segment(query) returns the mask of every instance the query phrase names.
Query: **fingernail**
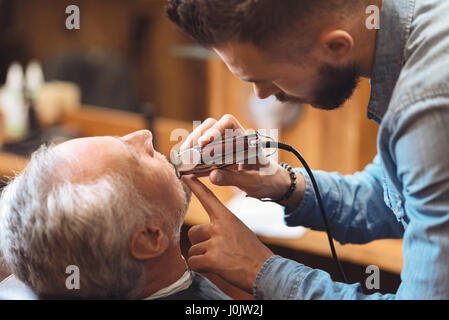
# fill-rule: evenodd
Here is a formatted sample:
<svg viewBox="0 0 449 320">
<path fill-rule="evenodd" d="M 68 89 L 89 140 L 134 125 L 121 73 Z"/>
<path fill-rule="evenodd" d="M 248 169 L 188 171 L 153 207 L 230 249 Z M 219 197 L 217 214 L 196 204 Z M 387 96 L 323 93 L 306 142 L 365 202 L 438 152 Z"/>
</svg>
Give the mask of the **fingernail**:
<svg viewBox="0 0 449 320">
<path fill-rule="evenodd" d="M 221 183 L 222 182 L 224 177 L 223 176 L 223 175 L 219 170 L 216 175 L 216 181 L 217 183 Z"/>
</svg>

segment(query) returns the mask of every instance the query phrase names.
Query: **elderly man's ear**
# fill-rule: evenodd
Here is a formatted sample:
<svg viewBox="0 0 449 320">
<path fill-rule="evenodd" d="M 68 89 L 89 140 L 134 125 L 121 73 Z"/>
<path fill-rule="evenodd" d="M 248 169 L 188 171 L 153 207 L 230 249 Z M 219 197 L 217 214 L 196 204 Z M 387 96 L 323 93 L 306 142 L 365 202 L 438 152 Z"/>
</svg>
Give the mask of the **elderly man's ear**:
<svg viewBox="0 0 449 320">
<path fill-rule="evenodd" d="M 140 260 L 146 260 L 150 259 L 155 258 L 161 255 L 168 249 L 169 245 L 169 239 L 168 237 L 159 226 L 152 224 L 148 223 L 144 226 L 140 227 L 135 230 L 131 237 L 130 246 L 130 250 L 131 254 L 135 259 Z"/>
</svg>

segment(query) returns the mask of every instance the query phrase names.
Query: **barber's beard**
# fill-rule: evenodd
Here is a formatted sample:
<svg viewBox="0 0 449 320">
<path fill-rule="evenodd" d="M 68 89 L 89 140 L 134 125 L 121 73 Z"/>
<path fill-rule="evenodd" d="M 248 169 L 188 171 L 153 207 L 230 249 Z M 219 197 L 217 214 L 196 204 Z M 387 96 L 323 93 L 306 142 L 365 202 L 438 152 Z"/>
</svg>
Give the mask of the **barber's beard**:
<svg viewBox="0 0 449 320">
<path fill-rule="evenodd" d="M 317 87 L 314 91 L 311 101 L 307 101 L 307 103 L 318 109 L 327 110 L 333 110 L 342 106 L 353 94 L 359 82 L 359 68 L 354 64 L 343 67 L 334 67 L 328 64 L 324 64 L 319 67 L 318 83 Z M 288 96 L 283 92 L 276 95 L 277 99 L 282 102 L 289 102 L 301 104 L 306 102 L 297 98 Z"/>
<path fill-rule="evenodd" d="M 322 65 L 319 69 L 319 85 L 314 93 L 314 100 L 311 104 L 313 107 L 325 110 L 333 110 L 342 106 L 353 94 L 358 84 L 360 78 L 359 75 L 359 68 L 354 64 L 344 67 L 335 67 L 328 65 Z"/>
</svg>

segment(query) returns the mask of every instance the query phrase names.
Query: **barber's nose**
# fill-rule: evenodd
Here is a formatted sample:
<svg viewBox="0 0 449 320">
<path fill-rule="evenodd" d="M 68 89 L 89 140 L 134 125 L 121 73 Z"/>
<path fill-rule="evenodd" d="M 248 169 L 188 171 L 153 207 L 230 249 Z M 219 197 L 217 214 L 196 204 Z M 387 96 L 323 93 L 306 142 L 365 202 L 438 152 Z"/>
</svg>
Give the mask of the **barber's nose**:
<svg viewBox="0 0 449 320">
<path fill-rule="evenodd" d="M 272 84 L 266 85 L 257 84 L 253 84 L 253 88 L 255 93 L 259 99 L 265 99 L 280 92 L 279 88 Z"/>
<path fill-rule="evenodd" d="M 151 131 L 147 130 L 140 130 L 122 137 L 122 141 L 123 140 L 137 149 L 147 153 L 151 155 L 152 156 L 154 156 L 153 137 Z"/>
</svg>

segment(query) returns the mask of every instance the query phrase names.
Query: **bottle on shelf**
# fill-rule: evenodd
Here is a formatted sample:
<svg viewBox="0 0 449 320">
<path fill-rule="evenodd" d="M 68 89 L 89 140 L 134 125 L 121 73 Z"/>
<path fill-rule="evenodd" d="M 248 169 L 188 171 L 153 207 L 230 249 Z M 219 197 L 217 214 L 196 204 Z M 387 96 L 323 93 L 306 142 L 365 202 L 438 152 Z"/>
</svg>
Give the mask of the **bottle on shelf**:
<svg viewBox="0 0 449 320">
<path fill-rule="evenodd" d="M 28 107 L 24 95 L 24 75 L 22 66 L 19 63 L 15 62 L 10 65 L 7 73 L 6 82 L 1 91 L 0 98 L 0 105 L 3 116 L 3 123 L 5 142 L 10 142 L 19 141 L 26 137 L 28 130 Z"/>
</svg>

